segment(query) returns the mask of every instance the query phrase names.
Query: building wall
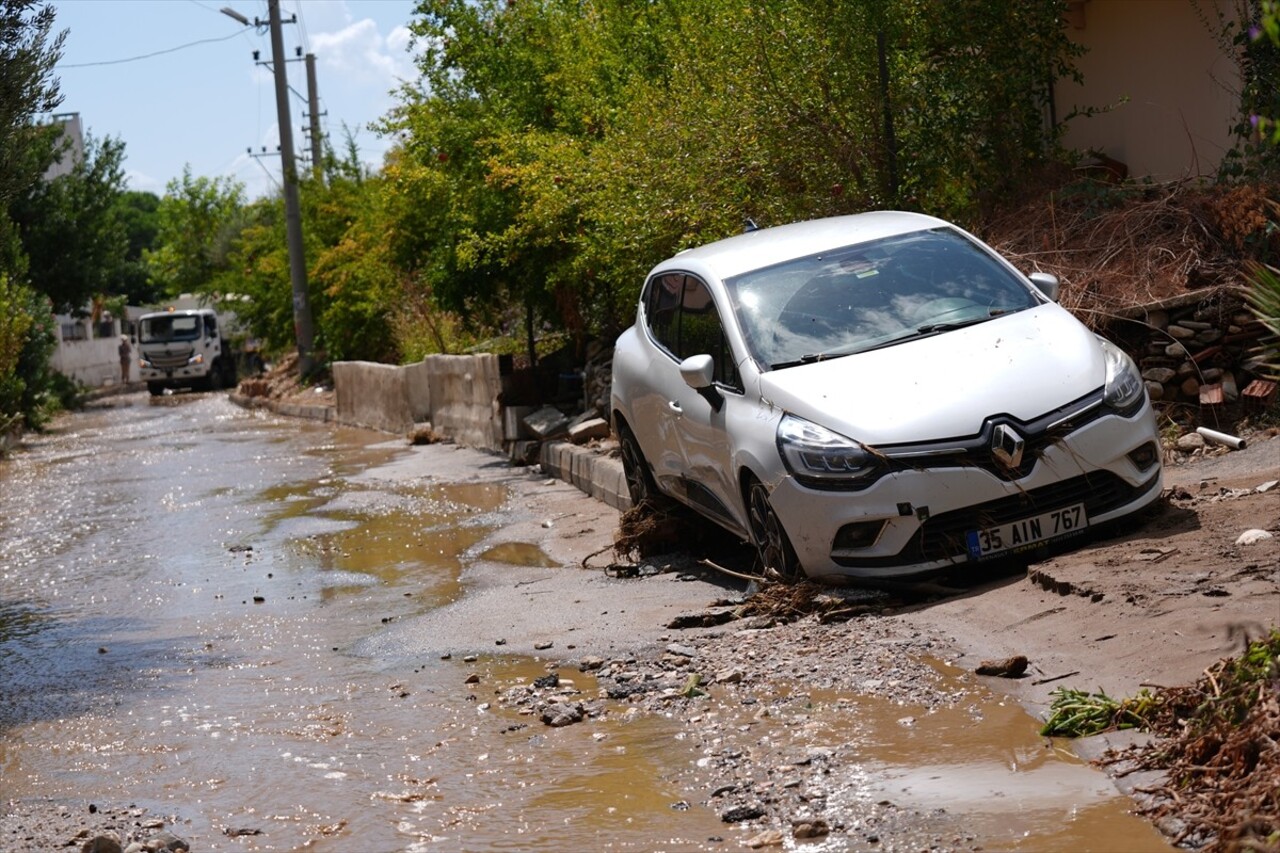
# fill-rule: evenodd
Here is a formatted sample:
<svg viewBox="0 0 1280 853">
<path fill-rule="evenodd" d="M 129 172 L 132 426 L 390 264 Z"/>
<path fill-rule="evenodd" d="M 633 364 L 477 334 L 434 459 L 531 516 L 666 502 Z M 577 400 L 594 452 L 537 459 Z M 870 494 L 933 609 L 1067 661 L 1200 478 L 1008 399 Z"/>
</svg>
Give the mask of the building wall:
<svg viewBox="0 0 1280 853">
<path fill-rule="evenodd" d="M 1235 0 L 1079 0 L 1071 3 L 1066 25 L 1068 36 L 1089 51 L 1076 62 L 1085 79 L 1083 86 L 1061 79 L 1054 88 L 1058 120 L 1062 120 L 1075 108 L 1107 106 L 1127 97 L 1128 101 L 1107 114 L 1071 119 L 1063 142 L 1070 148 L 1082 151 L 1094 149 L 1127 165 L 1131 176 L 1166 180 L 1213 175 L 1234 140 L 1231 131 L 1239 109 L 1239 70 L 1232 58 L 1223 51 L 1209 25 L 1216 25 L 1218 12 L 1234 17 Z"/>
<path fill-rule="evenodd" d="M 44 178 L 48 181 L 71 172 L 75 164 L 84 160 L 84 146 L 83 129 L 79 113 L 54 114 L 49 121 L 53 123 L 60 123 L 63 128 L 63 141 L 68 145 L 67 149 L 63 152 L 60 160 L 52 164 L 46 172 Z"/>
</svg>

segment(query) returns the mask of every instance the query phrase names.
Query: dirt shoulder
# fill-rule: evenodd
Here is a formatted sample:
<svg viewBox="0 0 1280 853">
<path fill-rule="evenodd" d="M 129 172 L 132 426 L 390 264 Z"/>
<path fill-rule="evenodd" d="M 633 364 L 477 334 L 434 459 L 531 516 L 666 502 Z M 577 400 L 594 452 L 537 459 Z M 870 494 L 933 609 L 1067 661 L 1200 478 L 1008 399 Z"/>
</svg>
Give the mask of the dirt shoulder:
<svg viewBox="0 0 1280 853">
<path fill-rule="evenodd" d="M 1280 622 L 1280 485 L 1280 436 L 1263 436 L 1244 450 L 1217 457 L 1203 457 L 1165 469 L 1166 497 L 1156 515 L 1131 534 L 1100 540 L 1030 567 L 1027 574 L 961 596 L 920 607 L 895 618 L 908 625 L 949 636 L 967 662 L 1025 654 L 1032 663 L 1026 677 L 1008 684 L 1024 703 L 1034 707 L 1048 703 L 1050 691 L 1062 686 L 1102 691 L 1117 697 L 1132 695 L 1146 684 L 1170 686 L 1194 682 L 1208 665 L 1241 651 L 1246 637 L 1258 638 Z M 1251 544 L 1236 544 L 1247 530 L 1267 530 L 1273 537 Z"/>
</svg>

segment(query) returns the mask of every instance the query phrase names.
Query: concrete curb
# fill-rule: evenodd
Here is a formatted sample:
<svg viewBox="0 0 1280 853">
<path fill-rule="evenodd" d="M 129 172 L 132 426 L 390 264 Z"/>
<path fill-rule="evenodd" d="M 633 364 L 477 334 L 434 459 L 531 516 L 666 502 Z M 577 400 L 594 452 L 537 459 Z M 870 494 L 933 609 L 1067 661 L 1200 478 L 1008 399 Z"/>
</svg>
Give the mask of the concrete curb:
<svg viewBox="0 0 1280 853">
<path fill-rule="evenodd" d="M 233 392 L 228 396 L 232 403 L 248 409 L 265 409 L 282 416 L 311 419 L 323 422 L 336 422 L 335 407 L 330 405 L 309 405 L 283 402 L 260 397 L 249 397 Z"/>
<path fill-rule="evenodd" d="M 588 448 L 561 441 L 543 442 L 540 449 L 539 461 L 545 472 L 573 485 L 590 496 L 600 500 L 621 512 L 632 507 L 621 460 L 594 451 Z"/>
</svg>

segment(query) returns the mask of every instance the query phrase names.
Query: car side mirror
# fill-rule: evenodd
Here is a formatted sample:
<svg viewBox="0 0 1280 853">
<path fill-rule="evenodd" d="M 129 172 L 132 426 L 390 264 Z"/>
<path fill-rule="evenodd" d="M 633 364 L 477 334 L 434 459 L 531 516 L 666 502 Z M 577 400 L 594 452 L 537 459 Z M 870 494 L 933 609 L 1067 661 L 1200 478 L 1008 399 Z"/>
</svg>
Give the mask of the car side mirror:
<svg viewBox="0 0 1280 853">
<path fill-rule="evenodd" d="M 1057 302 L 1059 293 L 1059 280 L 1055 275 L 1043 272 L 1036 272 L 1029 275 L 1029 278 L 1033 285 L 1052 301 Z"/>
<path fill-rule="evenodd" d="M 714 384 L 714 362 L 711 356 L 706 354 L 700 354 L 684 359 L 679 366 L 680 374 L 687 385 L 699 393 L 712 407 L 718 413 L 723 405 L 723 397 Z"/>
</svg>

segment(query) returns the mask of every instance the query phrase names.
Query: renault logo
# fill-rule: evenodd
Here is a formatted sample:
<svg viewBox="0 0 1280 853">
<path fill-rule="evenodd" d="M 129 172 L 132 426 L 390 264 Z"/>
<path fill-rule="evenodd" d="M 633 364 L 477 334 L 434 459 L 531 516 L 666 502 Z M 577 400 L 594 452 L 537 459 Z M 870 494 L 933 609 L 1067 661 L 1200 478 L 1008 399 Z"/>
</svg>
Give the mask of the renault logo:
<svg viewBox="0 0 1280 853">
<path fill-rule="evenodd" d="M 1016 430 L 1004 424 L 998 424 L 994 431 L 991 447 L 993 457 L 1005 467 L 1011 469 L 1017 469 L 1021 464 L 1026 443 Z"/>
</svg>

